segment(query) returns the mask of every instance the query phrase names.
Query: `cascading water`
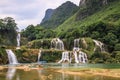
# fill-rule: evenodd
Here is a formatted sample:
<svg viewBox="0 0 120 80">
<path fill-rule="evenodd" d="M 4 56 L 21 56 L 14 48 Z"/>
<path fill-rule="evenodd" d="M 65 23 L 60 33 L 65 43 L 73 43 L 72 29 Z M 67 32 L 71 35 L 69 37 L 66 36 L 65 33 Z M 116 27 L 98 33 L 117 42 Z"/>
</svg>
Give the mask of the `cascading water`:
<svg viewBox="0 0 120 80">
<path fill-rule="evenodd" d="M 81 39 L 75 39 L 74 42 L 74 46 L 73 51 L 79 51 L 79 40 Z"/>
<path fill-rule="evenodd" d="M 15 49 L 20 49 L 20 33 L 18 31 L 17 40 L 17 48 Z"/>
<path fill-rule="evenodd" d="M 86 63 L 87 61 L 87 57 L 86 53 L 82 52 L 79 47 L 79 40 L 81 39 L 75 39 L 74 42 L 73 54 L 75 58 L 75 62 L 78 63 Z M 82 41 L 86 47 L 87 47 L 87 46 L 86 42 L 84 38 L 82 38 Z"/>
<path fill-rule="evenodd" d="M 69 52 L 67 51 L 63 52 L 62 53 L 62 59 L 57 63 L 65 62 L 66 61 L 70 62 L 69 56 Z"/>
<path fill-rule="evenodd" d="M 54 38 L 51 42 L 51 48 L 54 48 L 58 50 L 64 50 L 64 45 L 63 41 L 58 38 Z"/>
<path fill-rule="evenodd" d="M 38 62 L 39 62 L 41 55 L 41 50 L 39 50 L 38 57 Z"/>
<path fill-rule="evenodd" d="M 74 42 L 74 47 L 75 47 L 79 48 L 79 40 L 81 39 L 75 39 Z"/>
<path fill-rule="evenodd" d="M 73 52 L 75 58 L 75 62 L 78 63 L 86 63 L 88 61 L 86 53 L 83 52 L 79 50 L 80 51 L 73 51 Z"/>
<path fill-rule="evenodd" d="M 13 50 L 7 49 L 6 51 L 8 56 L 9 62 L 9 64 L 18 64 L 18 63 L 17 59 L 15 55 L 12 51 Z"/>
<path fill-rule="evenodd" d="M 102 42 L 95 40 L 93 40 L 96 46 L 95 48 L 94 49 L 95 52 L 97 48 L 96 47 L 99 47 L 101 51 L 101 52 L 105 52 L 104 44 Z"/>
<path fill-rule="evenodd" d="M 81 51 L 79 51 L 79 54 L 78 59 L 80 63 L 86 63 L 87 61 L 87 57 L 86 53 L 85 53 Z"/>
<path fill-rule="evenodd" d="M 73 51 L 74 56 L 75 58 L 75 62 L 78 63 L 79 63 L 77 53 L 77 51 Z"/>
</svg>

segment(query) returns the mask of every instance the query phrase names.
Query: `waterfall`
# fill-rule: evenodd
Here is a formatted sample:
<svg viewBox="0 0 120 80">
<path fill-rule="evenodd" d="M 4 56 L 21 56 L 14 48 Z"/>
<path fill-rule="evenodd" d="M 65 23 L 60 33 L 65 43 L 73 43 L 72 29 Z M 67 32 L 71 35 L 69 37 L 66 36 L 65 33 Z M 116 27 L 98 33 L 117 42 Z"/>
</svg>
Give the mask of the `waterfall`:
<svg viewBox="0 0 120 80">
<path fill-rule="evenodd" d="M 62 52 L 62 59 L 57 63 L 65 62 L 66 61 L 70 62 L 69 56 L 69 52 L 65 51 L 66 52 Z"/>
<path fill-rule="evenodd" d="M 17 40 L 17 48 L 15 49 L 20 49 L 20 33 L 18 31 Z"/>
<path fill-rule="evenodd" d="M 79 55 L 78 59 L 80 63 L 86 63 L 88 59 L 87 60 L 87 56 L 86 53 L 85 53 L 81 51 L 79 51 Z"/>
<path fill-rule="evenodd" d="M 86 63 L 87 61 L 87 57 L 86 53 L 82 52 L 80 48 L 79 47 L 79 40 L 81 39 L 75 39 L 74 42 L 73 54 L 75 59 L 75 62 L 78 63 Z M 82 41 L 86 48 L 87 48 L 87 44 L 84 38 L 82 38 Z"/>
<path fill-rule="evenodd" d="M 39 50 L 38 57 L 38 62 L 39 62 L 41 55 L 41 50 Z"/>
<path fill-rule="evenodd" d="M 79 40 L 81 39 L 75 39 L 74 42 L 74 47 L 79 48 Z"/>
<path fill-rule="evenodd" d="M 81 51 L 77 52 L 78 51 L 73 51 L 74 56 L 75 58 L 75 62 L 78 63 L 86 63 L 88 61 L 86 53 L 85 53 Z"/>
<path fill-rule="evenodd" d="M 58 50 L 64 50 L 64 45 L 63 41 L 58 38 L 54 38 L 51 42 L 51 48 L 54 48 Z"/>
<path fill-rule="evenodd" d="M 13 50 L 7 49 L 6 51 L 8 56 L 9 62 L 9 64 L 18 64 L 18 63 L 17 59 L 15 55 L 12 51 Z"/>
<path fill-rule="evenodd" d="M 95 40 L 93 40 L 96 46 L 94 49 L 95 52 L 97 48 L 96 47 L 98 46 L 100 48 L 101 52 L 105 52 L 104 45 L 102 42 Z"/>
<path fill-rule="evenodd" d="M 75 39 L 74 42 L 74 46 L 73 51 L 79 51 L 79 40 L 81 39 Z"/>
<path fill-rule="evenodd" d="M 74 56 L 75 58 L 75 62 L 78 63 L 79 63 L 77 53 L 77 51 L 73 51 Z"/>
</svg>

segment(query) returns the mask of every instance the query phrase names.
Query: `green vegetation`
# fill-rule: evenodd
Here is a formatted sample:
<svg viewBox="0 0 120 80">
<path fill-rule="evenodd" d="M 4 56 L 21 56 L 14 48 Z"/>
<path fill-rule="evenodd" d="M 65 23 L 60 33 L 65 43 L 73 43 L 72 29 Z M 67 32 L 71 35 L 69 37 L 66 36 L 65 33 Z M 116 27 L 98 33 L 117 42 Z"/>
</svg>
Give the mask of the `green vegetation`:
<svg viewBox="0 0 120 80">
<path fill-rule="evenodd" d="M 111 3 L 110 3 L 107 5 L 100 8 L 96 11 L 90 15 L 85 17 L 85 18 L 77 20 L 76 19 L 81 16 L 80 15 L 79 11 L 74 15 L 67 20 L 55 30 L 58 32 L 58 36 L 61 38 L 74 37 L 74 38 L 81 37 L 90 37 L 101 41 L 108 45 L 109 49 L 110 52 L 114 50 L 115 49 L 114 46 L 119 43 L 120 43 L 120 39 L 119 35 L 120 31 L 120 8 L 119 4 L 120 6 L 120 1 L 115 1 Z M 81 9 L 80 7 L 80 12 L 82 12 Z M 86 9 L 88 8 L 83 8 Z M 93 6 L 92 8 L 94 8 Z"/>
<path fill-rule="evenodd" d="M 8 60 L 6 52 L 4 47 L 0 47 L 0 64 L 7 64 L 8 62 Z"/>
<path fill-rule="evenodd" d="M 41 60 L 45 60 L 48 62 L 55 62 L 60 59 L 61 54 L 58 54 L 62 52 L 60 51 L 46 50 L 51 48 L 51 40 L 56 37 L 59 37 L 62 41 L 63 39 L 65 50 L 67 50 L 72 51 L 74 44 L 74 39 L 79 38 L 80 38 L 79 47 L 83 49 L 81 50 L 86 53 L 87 53 L 88 57 L 90 63 L 120 63 L 120 13 L 120 1 L 118 0 L 107 0 L 108 2 L 103 4 L 103 0 L 86 0 L 86 2 L 82 5 L 80 5 L 79 9 L 79 11 L 77 6 L 70 2 L 67 2 L 62 5 L 56 9 L 54 10 L 53 14 L 49 20 L 45 21 L 39 25 L 33 26 L 34 25 L 29 25 L 26 29 L 21 32 L 22 37 L 21 38 L 21 44 L 22 46 L 20 50 L 14 50 L 14 51 L 17 56 L 19 61 L 22 62 L 35 62 L 37 61 L 38 49 L 43 49 L 42 54 L 43 58 L 42 56 Z M 17 30 L 16 24 L 13 18 L 8 17 L 0 20 L 0 46 L 6 47 L 11 46 L 15 46 L 16 44 L 16 33 L 17 35 L 16 28 Z M 105 45 L 106 52 L 101 52 L 100 48 L 96 46 L 93 40 L 93 39 L 98 40 L 104 43 Z M 4 60 L 6 58 L 5 49 L 1 48 L 0 49 L 0 63 L 8 63 L 8 59 Z M 83 38 L 85 39 L 86 43 L 83 42 Z M 94 51 L 95 47 L 97 49 Z"/>
<path fill-rule="evenodd" d="M 54 30 L 50 29 L 46 29 L 38 25 L 36 26 L 30 25 L 25 29 L 27 30 L 23 30 L 21 34 L 23 35 L 21 36 L 27 38 L 28 41 L 37 40 L 35 39 L 40 39 L 51 38 L 55 37 L 55 33 L 56 33 Z"/>
<path fill-rule="evenodd" d="M 66 51 L 67 50 L 72 50 L 74 45 L 73 43 L 75 38 L 80 38 L 80 46 L 84 52 L 86 52 L 91 63 L 118 63 L 120 62 L 118 59 L 120 58 L 119 54 L 120 48 L 120 10 L 120 1 L 116 0 L 108 0 L 108 3 L 104 4 L 103 3 L 101 0 L 87 0 L 84 6 L 80 7 L 80 8 L 77 13 L 76 13 L 63 23 L 64 24 L 60 23 L 59 26 L 55 23 L 58 27 L 55 29 L 54 30 L 50 29 L 44 29 L 43 27 L 36 25 L 38 26 L 33 26 L 31 25 L 27 27 L 25 31 L 22 32 L 23 37 L 25 37 L 30 41 L 27 45 L 28 48 L 35 48 L 40 49 L 38 48 L 48 49 L 50 48 L 50 44 L 51 38 L 58 37 L 64 41 Z M 95 43 L 93 42 L 93 38 L 94 39 L 98 40 L 106 44 L 105 46 L 108 52 L 101 52 L 99 46 L 94 53 Z M 85 40 L 87 44 L 87 46 L 82 42 L 82 38 L 85 38 Z M 56 15 L 58 14 L 59 16 L 59 13 L 56 13 Z M 48 25 L 46 22 L 45 25 Z M 63 18 L 61 17 L 62 19 L 60 20 L 63 20 Z M 61 15 L 63 14 L 61 13 L 60 13 Z M 49 23 L 51 23 L 52 21 Z"/>
<path fill-rule="evenodd" d="M 16 38 L 17 32 L 16 31 L 17 27 L 14 19 L 10 17 L 7 17 L 3 19 L 0 19 L 0 46 L 5 46 L 3 45 L 8 46 L 15 46 L 16 44 Z"/>
<path fill-rule="evenodd" d="M 38 57 L 39 49 L 18 49 L 20 50 L 16 50 L 14 51 L 16 55 L 19 62 L 22 63 L 28 63 L 37 62 L 38 60 L 37 61 Z M 41 55 L 40 61 L 54 62 L 56 62 L 62 58 L 60 57 L 62 52 L 61 51 L 49 50 L 42 50 Z"/>
</svg>

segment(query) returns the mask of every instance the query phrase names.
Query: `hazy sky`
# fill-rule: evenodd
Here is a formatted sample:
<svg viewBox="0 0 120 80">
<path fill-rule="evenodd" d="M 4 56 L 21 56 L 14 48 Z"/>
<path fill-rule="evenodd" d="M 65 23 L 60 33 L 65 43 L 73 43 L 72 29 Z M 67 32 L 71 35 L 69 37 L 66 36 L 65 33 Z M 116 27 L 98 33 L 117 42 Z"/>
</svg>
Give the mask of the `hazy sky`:
<svg viewBox="0 0 120 80">
<path fill-rule="evenodd" d="M 17 24 L 18 24 L 17 26 L 21 29 L 22 29 L 31 24 L 34 24 L 35 25 L 40 23 L 43 18 L 45 14 L 46 9 L 50 8 L 54 9 L 59 6 L 63 3 L 67 1 L 69 0 L 66 0 L 1 0 L 0 3 L 0 18 L 11 17 L 15 19 Z M 68 1 L 70 1 L 78 5 L 80 0 L 70 0 Z"/>
</svg>

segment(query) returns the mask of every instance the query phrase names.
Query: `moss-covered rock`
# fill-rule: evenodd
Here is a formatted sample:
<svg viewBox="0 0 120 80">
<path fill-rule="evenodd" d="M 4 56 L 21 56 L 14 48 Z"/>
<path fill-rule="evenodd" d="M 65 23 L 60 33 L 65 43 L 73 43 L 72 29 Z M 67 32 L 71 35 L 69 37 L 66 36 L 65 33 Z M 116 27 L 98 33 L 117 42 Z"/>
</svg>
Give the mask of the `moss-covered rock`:
<svg viewBox="0 0 120 80">
<path fill-rule="evenodd" d="M 19 63 L 30 63 L 37 62 L 38 61 L 38 57 L 39 49 L 17 49 L 19 50 L 14 50 L 15 54 L 17 57 Z M 62 51 L 52 50 L 41 50 L 41 56 L 39 61 L 53 62 L 56 62 L 61 59 L 62 53 L 61 55 Z"/>
<path fill-rule="evenodd" d="M 41 39 L 40 40 L 36 40 L 29 42 L 26 46 L 27 48 L 31 48 L 40 49 L 38 48 L 49 49 L 51 46 L 50 47 L 51 43 L 51 39 Z"/>
</svg>

